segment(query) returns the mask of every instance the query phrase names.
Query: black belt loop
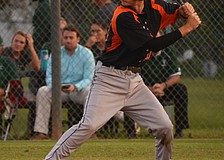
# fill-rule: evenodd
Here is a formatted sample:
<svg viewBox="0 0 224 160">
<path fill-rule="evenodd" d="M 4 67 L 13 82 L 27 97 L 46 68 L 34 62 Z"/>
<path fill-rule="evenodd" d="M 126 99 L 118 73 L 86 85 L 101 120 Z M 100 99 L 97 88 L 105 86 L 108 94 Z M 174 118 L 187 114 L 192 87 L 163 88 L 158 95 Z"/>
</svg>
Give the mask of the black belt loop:
<svg viewBox="0 0 224 160">
<path fill-rule="evenodd" d="M 103 64 L 103 66 L 110 67 L 114 67 L 116 69 L 122 70 L 123 71 L 128 70 L 133 72 L 134 73 L 140 73 L 141 71 L 141 67 L 131 66 L 122 66 L 124 67 L 115 66 L 107 65 Z"/>
</svg>

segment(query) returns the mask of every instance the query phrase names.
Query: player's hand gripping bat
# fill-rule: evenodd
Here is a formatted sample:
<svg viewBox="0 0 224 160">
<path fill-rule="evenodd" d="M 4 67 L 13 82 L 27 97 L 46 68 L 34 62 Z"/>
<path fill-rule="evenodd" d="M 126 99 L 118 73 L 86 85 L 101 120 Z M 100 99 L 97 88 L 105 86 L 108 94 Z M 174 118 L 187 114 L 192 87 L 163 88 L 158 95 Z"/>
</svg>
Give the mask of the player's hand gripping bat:
<svg viewBox="0 0 224 160">
<path fill-rule="evenodd" d="M 184 3 L 188 2 L 185 0 L 177 0 L 179 4 L 184 5 Z M 201 25 L 205 25 L 204 24 L 200 24 L 197 28 L 197 29 L 200 28 Z"/>
</svg>

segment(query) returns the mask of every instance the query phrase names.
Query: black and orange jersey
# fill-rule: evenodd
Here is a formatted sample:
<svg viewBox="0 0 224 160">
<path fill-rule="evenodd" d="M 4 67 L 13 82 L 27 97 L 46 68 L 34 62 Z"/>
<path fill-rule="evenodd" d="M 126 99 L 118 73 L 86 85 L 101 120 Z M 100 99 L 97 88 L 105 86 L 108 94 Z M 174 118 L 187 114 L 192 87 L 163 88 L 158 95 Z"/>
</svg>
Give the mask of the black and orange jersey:
<svg viewBox="0 0 224 160">
<path fill-rule="evenodd" d="M 161 0 L 145 0 L 144 5 L 144 14 L 138 14 L 135 10 L 130 7 L 122 6 L 118 6 L 114 13 L 111 23 L 106 43 L 106 49 L 102 56 L 98 59 L 106 65 L 117 66 L 121 67 L 124 66 L 142 66 L 146 60 L 148 60 L 152 51 L 155 52 L 164 48 L 173 43 L 182 37 L 180 32 L 177 30 L 164 36 L 158 38 L 154 38 L 159 30 L 175 22 L 177 18 L 177 16 L 179 5 L 174 3 L 168 3 Z"/>
</svg>

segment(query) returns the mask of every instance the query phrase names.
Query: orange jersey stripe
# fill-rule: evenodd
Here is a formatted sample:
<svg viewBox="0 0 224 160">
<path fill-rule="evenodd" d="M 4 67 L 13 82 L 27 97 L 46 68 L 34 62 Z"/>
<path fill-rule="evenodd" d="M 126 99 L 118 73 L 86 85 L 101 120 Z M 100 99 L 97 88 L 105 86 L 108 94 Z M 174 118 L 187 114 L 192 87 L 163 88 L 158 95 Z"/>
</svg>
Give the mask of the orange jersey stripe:
<svg viewBox="0 0 224 160">
<path fill-rule="evenodd" d="M 133 15 L 135 20 L 139 23 L 140 23 L 137 16 L 137 13 L 130 9 L 122 6 L 119 6 L 114 12 L 114 14 L 112 18 L 111 28 L 113 33 L 114 34 L 112 38 L 112 42 L 111 46 L 107 48 L 107 52 L 114 50 L 119 47 L 122 42 L 122 40 L 119 35 L 117 31 L 116 22 L 118 16 L 122 13 L 127 12 L 131 12 Z"/>
<path fill-rule="evenodd" d="M 161 21 L 162 23 L 160 25 L 160 29 L 164 28 L 165 27 L 170 24 L 173 24 L 176 20 L 177 14 L 179 10 L 178 8 L 173 15 L 172 13 L 171 15 L 166 13 L 163 7 L 158 4 L 155 4 L 155 0 L 151 0 L 152 4 L 152 8 L 159 11 L 161 15 L 161 19 L 162 17 Z"/>
</svg>

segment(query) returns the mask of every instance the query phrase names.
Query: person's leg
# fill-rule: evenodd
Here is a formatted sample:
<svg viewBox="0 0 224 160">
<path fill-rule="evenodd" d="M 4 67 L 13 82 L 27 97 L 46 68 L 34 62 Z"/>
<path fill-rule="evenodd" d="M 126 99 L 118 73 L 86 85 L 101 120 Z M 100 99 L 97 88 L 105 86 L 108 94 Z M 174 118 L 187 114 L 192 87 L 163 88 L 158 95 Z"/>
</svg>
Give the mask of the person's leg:
<svg viewBox="0 0 224 160">
<path fill-rule="evenodd" d="M 65 94 L 67 93 L 62 92 L 62 102 L 67 102 L 66 105 L 67 105 L 66 107 L 68 110 L 68 121 L 69 119 L 68 126 L 69 128 L 72 127 L 73 124 L 76 124 L 81 120 L 83 113 L 85 102 L 89 91 L 89 87 L 87 88 L 82 90 L 78 92 L 74 92 L 70 94 Z"/>
<path fill-rule="evenodd" d="M 36 96 L 39 88 L 40 88 L 45 85 L 46 85 L 45 81 L 46 73 L 45 71 L 41 71 L 35 72 L 37 71 L 31 71 L 29 77 L 30 75 L 30 78 L 28 86 L 31 93 L 30 93 L 32 100 L 28 101 L 29 102 L 25 105 L 28 106 L 29 110 L 28 114 L 27 127 L 25 134 L 28 138 L 33 136 L 34 134 L 34 126 L 36 114 Z"/>
<path fill-rule="evenodd" d="M 125 73 L 122 71 L 117 71 L 110 67 L 106 67 L 102 66 L 98 63 L 96 72 L 94 77 L 93 84 L 90 90 L 90 94 L 88 97 L 84 111 L 83 117 L 79 123 L 75 125 L 73 125 L 70 129 L 65 132 L 53 148 L 45 158 L 46 160 L 61 159 L 65 159 L 82 144 L 97 130 L 101 127 L 112 117 L 124 106 L 124 100 L 126 96 L 128 96 L 129 89 L 129 84 L 126 77 Z"/>
<path fill-rule="evenodd" d="M 141 80 L 136 79 L 131 81 L 130 86 L 132 86 L 132 89 L 126 103 L 125 102 L 125 106 L 122 110 L 136 122 L 141 126 L 152 133 L 155 136 L 156 140 L 156 160 L 171 160 L 172 150 L 173 128 L 173 126 L 170 120 L 163 107 L 159 102 L 157 99 L 149 89 L 145 86 L 143 81 Z"/>
<path fill-rule="evenodd" d="M 188 128 L 189 128 L 188 115 L 188 94 L 187 89 L 185 85 L 179 83 L 179 84 L 174 85 L 171 87 L 166 91 L 166 95 L 169 99 L 173 100 L 175 106 L 174 111 L 175 115 L 175 137 L 182 137 L 183 135 L 182 130 Z"/>
<path fill-rule="evenodd" d="M 49 126 L 48 128 L 49 121 L 51 110 L 51 102 L 52 92 L 51 88 L 46 87 L 48 86 L 42 86 L 38 91 L 36 99 L 36 116 L 34 128 L 34 132 L 42 133 L 47 135 L 48 134 Z"/>
</svg>

